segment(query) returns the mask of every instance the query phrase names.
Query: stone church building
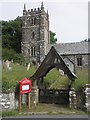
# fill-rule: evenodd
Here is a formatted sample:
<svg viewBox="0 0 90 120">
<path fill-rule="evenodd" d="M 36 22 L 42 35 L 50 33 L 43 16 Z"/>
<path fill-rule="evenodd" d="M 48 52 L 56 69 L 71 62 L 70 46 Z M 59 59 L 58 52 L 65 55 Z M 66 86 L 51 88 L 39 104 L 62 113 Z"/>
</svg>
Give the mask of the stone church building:
<svg viewBox="0 0 90 120">
<path fill-rule="evenodd" d="M 34 60 L 35 61 L 40 62 L 38 63 L 42 62 L 45 57 L 49 51 L 52 45 L 53 46 L 54 46 L 58 53 L 62 56 L 66 63 L 69 62 L 64 58 L 69 58 L 68 60 L 72 61 L 75 65 L 75 67 L 79 67 L 88 66 L 88 57 L 89 53 L 88 48 L 88 42 L 86 41 L 71 43 L 66 43 L 50 44 L 49 26 L 49 16 L 48 11 L 46 12 L 44 8 L 43 1 L 40 8 L 35 8 L 30 10 L 26 10 L 26 6 L 24 4 L 23 14 L 22 21 L 23 19 L 22 34 L 22 44 L 21 42 L 22 53 L 23 53 L 25 58 L 30 61 Z"/>
<path fill-rule="evenodd" d="M 22 53 L 26 56 L 24 57 L 30 60 L 35 60 L 40 63 L 44 58 L 47 53 L 46 52 L 47 46 L 50 42 L 49 41 L 49 19 L 48 10 L 46 13 L 44 9 L 43 2 L 41 5 L 41 8 L 36 9 L 36 7 L 33 11 L 33 9 L 27 11 L 25 5 L 24 6 L 23 15 L 23 19 L 22 34 Z"/>
</svg>

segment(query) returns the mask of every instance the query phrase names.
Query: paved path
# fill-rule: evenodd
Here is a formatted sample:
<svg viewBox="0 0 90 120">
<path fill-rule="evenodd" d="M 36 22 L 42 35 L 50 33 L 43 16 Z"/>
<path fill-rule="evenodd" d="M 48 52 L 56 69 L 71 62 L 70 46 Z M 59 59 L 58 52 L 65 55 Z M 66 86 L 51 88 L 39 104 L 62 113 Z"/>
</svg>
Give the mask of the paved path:
<svg viewBox="0 0 90 120">
<path fill-rule="evenodd" d="M 90 120 L 90 117 L 89 119 L 88 115 L 28 115 L 26 116 L 20 116 L 12 117 L 2 118 L 2 120 Z"/>
</svg>

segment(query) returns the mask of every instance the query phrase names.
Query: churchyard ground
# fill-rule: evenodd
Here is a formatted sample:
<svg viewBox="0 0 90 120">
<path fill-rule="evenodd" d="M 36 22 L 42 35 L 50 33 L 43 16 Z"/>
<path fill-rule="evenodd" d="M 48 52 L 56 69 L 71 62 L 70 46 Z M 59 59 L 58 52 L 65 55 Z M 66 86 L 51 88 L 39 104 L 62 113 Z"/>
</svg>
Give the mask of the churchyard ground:
<svg viewBox="0 0 90 120">
<path fill-rule="evenodd" d="M 28 106 L 27 105 L 23 105 L 22 111 L 20 114 L 18 111 L 18 107 L 16 110 L 12 110 L 4 111 L 2 113 L 3 116 L 9 116 L 22 115 L 29 114 L 29 115 L 34 113 L 41 112 L 45 113 L 46 112 L 48 114 L 87 114 L 83 111 L 69 108 L 69 106 L 64 106 L 53 104 L 43 104 L 39 103 L 35 108 L 31 108 L 29 112 L 28 110 Z M 32 65 L 28 71 L 26 67 L 22 65 L 19 65 L 15 63 L 15 64 L 12 65 L 12 69 L 10 70 L 6 69 L 2 69 L 2 91 L 14 91 L 17 84 L 22 78 L 27 77 L 29 78 L 36 70 L 37 68 L 36 66 Z M 63 76 L 55 69 L 53 69 L 53 70 L 49 72 L 47 76 L 45 77 L 45 81 L 46 85 L 48 82 L 49 84 L 52 88 L 57 88 L 57 89 L 62 87 L 62 86 L 67 88 L 67 84 L 69 80 L 68 80 L 67 76 Z M 78 90 L 84 86 L 88 83 L 88 69 L 83 69 L 79 68 L 81 69 L 76 69 L 76 73 L 78 78 L 76 80 L 73 86 L 74 86 L 76 90 Z"/>
</svg>

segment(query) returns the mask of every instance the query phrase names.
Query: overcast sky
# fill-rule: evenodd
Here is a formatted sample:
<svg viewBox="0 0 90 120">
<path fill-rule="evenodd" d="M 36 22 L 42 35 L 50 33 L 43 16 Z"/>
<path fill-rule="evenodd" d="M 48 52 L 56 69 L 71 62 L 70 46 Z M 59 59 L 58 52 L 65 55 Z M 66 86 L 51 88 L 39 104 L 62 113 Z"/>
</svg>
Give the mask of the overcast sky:
<svg viewBox="0 0 90 120">
<path fill-rule="evenodd" d="M 47 12 L 48 9 L 49 14 L 50 26 L 50 30 L 51 30 L 56 33 L 56 37 L 57 37 L 59 43 L 76 42 L 81 41 L 85 39 L 87 39 L 88 35 L 88 1 L 86 0 L 81 0 L 83 1 L 77 0 L 79 1 L 75 0 L 75 1 L 72 0 L 72 2 L 67 0 L 67 3 L 66 0 L 61 1 L 55 0 L 49 0 L 49 3 L 48 0 L 43 0 L 44 3 L 44 7 Z M 16 18 L 18 16 L 22 16 L 23 12 L 22 13 L 23 9 L 24 3 L 26 4 L 26 9 L 28 9 L 37 8 L 41 6 L 41 2 L 42 0 L 38 0 L 38 2 L 36 2 L 33 0 L 34 2 L 27 1 L 29 0 L 19 0 L 19 3 L 18 0 L 12 0 L 12 3 L 11 0 L 0 0 L 1 2 L 0 7 L 1 11 L 0 16 L 0 20 L 12 20 Z"/>
</svg>

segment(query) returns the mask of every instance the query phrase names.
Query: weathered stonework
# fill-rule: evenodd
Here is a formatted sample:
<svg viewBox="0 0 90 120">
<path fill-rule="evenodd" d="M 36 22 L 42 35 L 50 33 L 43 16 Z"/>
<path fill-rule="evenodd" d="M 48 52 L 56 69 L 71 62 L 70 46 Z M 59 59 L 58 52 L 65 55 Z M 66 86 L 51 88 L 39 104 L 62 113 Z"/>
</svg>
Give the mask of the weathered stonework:
<svg viewBox="0 0 90 120">
<path fill-rule="evenodd" d="M 15 109 L 19 107 L 19 95 L 16 97 L 14 92 L 10 93 L 12 92 L 8 93 L 0 93 L 0 111 L 7 110 Z M 35 108 L 38 103 L 38 88 L 34 88 L 33 88 L 31 93 L 30 91 L 30 107 L 32 107 L 33 108 L 34 106 Z M 28 95 L 26 94 L 22 94 L 22 104 L 28 105 L 26 104 L 28 104 Z"/>
<path fill-rule="evenodd" d="M 30 91 L 30 107 L 33 108 L 37 106 L 35 105 L 37 105 L 39 101 L 38 100 L 38 88 L 34 88 L 33 88 L 31 93 Z M 27 94 L 23 94 L 22 97 L 22 104 L 28 104 L 28 95 Z"/>
<path fill-rule="evenodd" d="M 21 42 L 22 49 L 22 53 L 23 53 L 25 58 L 29 61 L 36 60 L 37 62 L 41 62 L 44 58 L 46 54 L 46 47 L 49 42 L 49 17 L 48 12 L 46 13 L 44 9 L 43 2 L 41 5 L 41 8 L 36 9 L 36 7 L 33 11 L 33 9 L 27 11 L 25 5 L 24 6 L 22 21 L 23 21 L 22 32 L 22 44 Z"/>
<path fill-rule="evenodd" d="M 68 57 L 75 65 L 75 67 L 87 67 L 88 65 L 88 57 L 89 53 L 88 48 L 88 42 L 86 41 L 70 43 L 62 43 L 50 44 L 49 26 L 49 15 L 47 10 L 47 14 L 44 9 L 43 3 L 42 3 L 40 8 L 36 9 L 26 10 L 26 6 L 24 5 L 22 21 L 23 21 L 22 32 L 22 44 L 21 42 L 22 53 L 23 53 L 26 60 L 31 61 L 33 60 L 39 62 L 39 63 L 43 61 L 45 57 L 51 48 L 53 46 L 54 46 L 58 53 L 63 57 Z M 68 62 L 67 60 L 66 63 Z"/>
<path fill-rule="evenodd" d="M 12 93 L 0 93 L 0 106 L 1 110 L 14 109 L 16 109 L 18 106 L 18 102 L 15 98 L 15 93 L 14 92 Z"/>
<path fill-rule="evenodd" d="M 69 98 L 70 108 L 73 108 L 82 109 L 82 110 L 90 112 L 90 84 L 86 84 L 85 87 L 83 87 L 82 91 L 75 91 L 75 89 L 71 89 L 69 93 Z"/>
<path fill-rule="evenodd" d="M 85 41 L 81 42 L 77 42 L 69 43 L 64 43 L 52 44 L 54 45 L 48 44 L 47 47 L 47 54 L 53 45 L 54 46 L 58 53 L 64 58 L 64 57 L 68 57 L 75 65 L 75 67 L 82 67 L 80 68 L 84 67 L 88 67 L 89 60 L 88 62 L 89 58 L 88 60 L 90 53 L 88 50 L 88 46 L 89 42 Z M 64 62 L 66 63 L 69 61 Z"/>
<path fill-rule="evenodd" d="M 72 88 L 69 93 L 69 104 L 70 108 L 77 108 L 76 97 L 75 89 L 73 88 Z"/>
<path fill-rule="evenodd" d="M 86 110 L 90 112 L 90 84 L 86 84 L 86 85 L 85 88 L 86 86 L 84 93 L 85 91 L 85 108 L 88 109 Z"/>
<path fill-rule="evenodd" d="M 71 89 L 69 93 L 69 102 L 70 108 L 75 108 L 84 110 L 89 111 L 90 111 L 90 86 L 88 83 L 88 86 L 87 84 L 82 92 L 82 95 L 80 92 L 79 94 L 81 94 L 79 98 L 79 102 L 80 100 L 79 104 L 77 103 L 78 97 L 78 95 L 76 93 L 75 89 Z M 16 99 L 14 91 L 13 93 L 0 93 L 0 112 L 1 110 L 5 110 L 16 109 L 19 105 L 19 99 Z M 39 99 L 39 95 L 38 97 L 39 93 L 38 88 L 34 87 L 36 88 L 33 88 L 31 93 L 30 94 L 30 106 L 31 108 L 36 107 L 37 103 L 38 105 Z M 22 104 L 27 104 L 28 102 L 28 98 L 27 94 L 23 94 L 22 97 Z"/>
</svg>

